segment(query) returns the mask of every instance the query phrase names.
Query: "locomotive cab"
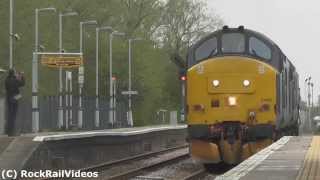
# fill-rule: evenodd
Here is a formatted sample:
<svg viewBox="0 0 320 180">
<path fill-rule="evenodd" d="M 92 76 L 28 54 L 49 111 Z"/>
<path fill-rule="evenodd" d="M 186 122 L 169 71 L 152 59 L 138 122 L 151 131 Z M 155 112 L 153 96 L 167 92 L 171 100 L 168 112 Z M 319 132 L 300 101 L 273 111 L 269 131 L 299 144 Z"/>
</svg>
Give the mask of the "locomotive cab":
<svg viewBox="0 0 320 180">
<path fill-rule="evenodd" d="M 188 55 L 187 88 L 187 116 L 191 155 L 205 163 L 217 163 L 221 161 L 230 164 L 235 164 L 255 153 L 275 140 L 278 131 L 287 126 L 286 121 L 295 124 L 293 115 L 288 121 L 289 114 L 295 109 L 295 104 L 293 104 L 294 97 L 291 95 L 291 101 L 289 102 L 289 98 L 282 98 L 288 96 L 290 89 L 290 83 L 286 82 L 290 79 L 284 79 L 289 75 L 283 65 L 283 60 L 279 59 L 281 52 L 273 42 L 261 34 L 241 27 L 230 29 L 225 27 L 221 30 L 214 33 L 201 40 L 191 48 Z M 283 108 L 285 103 L 289 103 L 292 102 L 290 108 Z M 286 115 L 280 108 L 286 109 Z M 297 79 L 291 78 L 292 82 Z M 289 64 L 288 69 L 293 66 Z"/>
</svg>

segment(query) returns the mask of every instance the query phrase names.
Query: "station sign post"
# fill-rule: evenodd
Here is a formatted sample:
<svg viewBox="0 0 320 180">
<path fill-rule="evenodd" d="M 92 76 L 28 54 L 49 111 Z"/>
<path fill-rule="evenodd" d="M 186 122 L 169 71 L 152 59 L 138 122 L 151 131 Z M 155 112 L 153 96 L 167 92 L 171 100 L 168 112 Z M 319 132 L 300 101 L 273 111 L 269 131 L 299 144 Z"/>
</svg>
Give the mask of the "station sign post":
<svg viewBox="0 0 320 180">
<path fill-rule="evenodd" d="M 84 82 L 84 67 L 82 66 L 80 66 L 78 71 L 79 75 L 78 78 L 78 82 L 80 87 L 83 88 Z"/>
<path fill-rule="evenodd" d="M 133 95 L 137 95 L 138 93 L 138 91 L 134 91 L 130 90 L 132 91 L 123 91 L 121 92 L 123 96 L 124 95 L 128 95 L 129 99 L 129 109 L 127 113 L 127 120 L 129 125 L 132 126 L 133 126 L 133 118 L 132 111 L 131 100 L 131 96 Z"/>
<path fill-rule="evenodd" d="M 75 53 L 53 52 L 41 52 L 35 51 L 34 53 L 33 51 L 32 68 L 32 122 L 32 131 L 34 132 L 38 132 L 39 130 L 39 114 L 38 91 L 38 78 L 39 74 L 38 65 L 39 61 L 38 58 L 41 57 L 40 61 L 42 65 L 49 68 L 62 69 L 70 69 L 79 68 L 83 63 L 82 53 Z M 63 114 L 62 103 L 59 103 L 58 114 L 58 126 L 60 129 L 63 125 Z"/>
</svg>

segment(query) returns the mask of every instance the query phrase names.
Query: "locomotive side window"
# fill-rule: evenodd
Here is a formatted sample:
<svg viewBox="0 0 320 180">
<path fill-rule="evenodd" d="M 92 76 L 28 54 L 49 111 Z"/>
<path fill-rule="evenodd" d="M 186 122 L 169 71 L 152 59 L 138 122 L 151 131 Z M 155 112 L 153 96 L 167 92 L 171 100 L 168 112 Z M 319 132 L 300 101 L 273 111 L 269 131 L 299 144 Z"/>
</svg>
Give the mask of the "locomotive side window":
<svg viewBox="0 0 320 180">
<path fill-rule="evenodd" d="M 258 39 L 254 37 L 250 37 L 249 42 L 249 50 L 250 54 L 269 60 L 271 59 L 271 50 L 265 43 Z"/>
<path fill-rule="evenodd" d="M 217 52 L 217 40 L 215 37 L 210 39 L 204 42 L 196 49 L 195 54 L 196 61 L 197 61 L 208 58 L 211 56 L 216 54 Z"/>
<path fill-rule="evenodd" d="M 245 38 L 243 34 L 239 33 L 225 33 L 227 34 L 223 34 L 221 39 L 222 43 L 222 47 L 221 48 L 222 52 L 227 53 L 241 53 L 245 51 Z"/>
</svg>

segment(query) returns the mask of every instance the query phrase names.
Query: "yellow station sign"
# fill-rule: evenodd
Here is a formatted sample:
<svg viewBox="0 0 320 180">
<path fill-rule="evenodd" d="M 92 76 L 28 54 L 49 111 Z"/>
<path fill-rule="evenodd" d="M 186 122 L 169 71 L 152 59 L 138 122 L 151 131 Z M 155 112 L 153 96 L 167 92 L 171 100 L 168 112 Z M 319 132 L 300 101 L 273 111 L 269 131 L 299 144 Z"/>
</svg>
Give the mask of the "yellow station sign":
<svg viewBox="0 0 320 180">
<path fill-rule="evenodd" d="M 42 55 L 41 59 L 41 63 L 44 67 L 45 66 L 52 68 L 78 68 L 83 64 L 83 60 L 82 56 L 74 56 L 76 55 L 70 56 L 52 55 Z"/>
</svg>

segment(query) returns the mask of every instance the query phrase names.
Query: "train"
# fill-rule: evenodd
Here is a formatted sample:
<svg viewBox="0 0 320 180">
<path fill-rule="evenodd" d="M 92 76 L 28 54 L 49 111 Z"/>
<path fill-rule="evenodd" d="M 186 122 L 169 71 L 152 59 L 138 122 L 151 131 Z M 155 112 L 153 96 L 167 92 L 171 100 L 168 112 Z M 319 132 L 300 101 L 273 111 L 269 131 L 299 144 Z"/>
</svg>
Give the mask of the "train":
<svg viewBox="0 0 320 180">
<path fill-rule="evenodd" d="M 235 165 L 259 151 L 284 135 L 299 135 L 299 115 L 300 94 L 299 83 L 299 76 L 294 65 L 281 50 L 276 43 L 263 34 L 240 26 L 236 28 L 226 26 L 222 28 L 209 34 L 192 45 L 188 50 L 187 56 L 186 81 L 186 109 L 189 149 L 192 158 L 206 165 L 223 163 L 231 165 Z"/>
</svg>

